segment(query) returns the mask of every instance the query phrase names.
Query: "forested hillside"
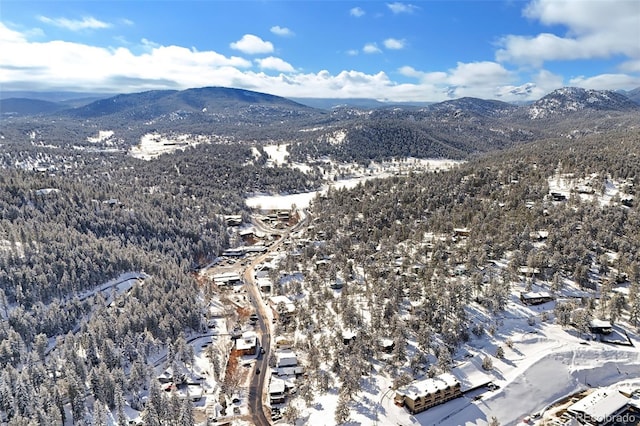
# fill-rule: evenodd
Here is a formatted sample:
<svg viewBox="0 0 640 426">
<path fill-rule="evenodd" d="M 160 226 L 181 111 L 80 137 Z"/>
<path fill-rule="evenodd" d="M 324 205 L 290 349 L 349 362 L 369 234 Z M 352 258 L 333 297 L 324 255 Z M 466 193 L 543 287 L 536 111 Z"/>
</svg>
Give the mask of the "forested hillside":
<svg viewBox="0 0 640 426">
<path fill-rule="evenodd" d="M 492 330 L 470 314 L 470 309 L 499 314 L 512 299 L 512 286 L 526 281 L 528 288 L 549 288 L 556 295 L 564 294 L 568 282 L 594 295 L 596 288 L 601 295 L 597 308 L 578 309 L 574 304 L 558 304 L 557 322 L 585 327 L 590 318 L 609 318 L 637 325 L 640 318 L 640 263 L 635 255 L 640 248 L 640 214 L 636 194 L 640 172 L 640 133 L 635 131 L 583 138 L 579 141 L 556 139 L 525 145 L 474 159 L 450 172 L 417 174 L 370 181 L 351 190 L 334 190 L 314 201 L 310 231 L 281 264 L 282 292 L 298 300 L 299 310 L 294 322 L 282 324 L 278 332 L 299 335 L 299 348 L 307 352 L 311 383 L 302 393 L 341 387 L 335 419 L 339 423 L 348 418 L 348 404 L 367 382 L 373 360 L 381 362 L 398 386 L 411 380 L 416 371 L 429 369 L 431 375 L 451 369 L 453 357 L 462 344 L 496 329 L 498 321 L 488 320 Z M 613 284 L 629 282 L 628 297 L 612 291 Z M 380 342 L 388 338 L 394 343 L 391 357 L 383 353 Z M 295 271 L 305 271 L 304 281 L 285 279 Z M 563 197 L 554 196 L 558 182 L 564 182 Z M 349 345 L 342 330 L 357 335 Z M 524 277 L 522 267 L 537 273 Z"/>
<path fill-rule="evenodd" d="M 90 408 L 85 401 L 90 394 L 111 409 L 122 410 L 126 395 L 131 405 L 143 409 L 136 396 L 156 381 L 151 380 L 154 355 L 171 347 L 172 356 L 181 357 L 188 352 L 183 336 L 191 330 L 202 331 L 203 305 L 192 274 L 193 268 L 211 261 L 230 245 L 223 214 L 241 214 L 248 217 L 242 196 L 248 192 L 275 192 L 308 190 L 317 187 L 315 178 L 290 169 L 263 167 L 264 159 L 256 159 L 249 148 L 210 145 L 145 162 L 119 154 L 95 153 L 80 155 L 71 149 L 26 147 L 18 152 L 16 143 L 2 146 L 0 185 L 0 317 L 0 410 L 9 424 L 61 424 L 65 417 L 64 405 L 71 402 L 73 423 L 81 424 Z M 97 292 L 96 288 L 125 274 L 141 277 L 124 298 L 113 289 Z M 164 409 L 156 418 L 176 418 L 176 411 Z M 166 405 L 162 400 L 155 409 Z"/>
</svg>

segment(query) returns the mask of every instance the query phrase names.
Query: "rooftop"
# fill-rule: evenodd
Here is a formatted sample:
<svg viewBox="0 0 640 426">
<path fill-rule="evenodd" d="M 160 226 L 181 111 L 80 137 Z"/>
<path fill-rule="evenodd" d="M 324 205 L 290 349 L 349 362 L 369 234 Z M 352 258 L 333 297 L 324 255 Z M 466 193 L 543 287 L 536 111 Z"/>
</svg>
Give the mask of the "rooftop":
<svg viewBox="0 0 640 426">
<path fill-rule="evenodd" d="M 600 389 L 593 392 L 572 405 L 568 409 L 569 412 L 578 413 L 582 413 L 595 419 L 602 419 L 611 417 L 628 404 L 629 399 L 616 390 Z"/>
<path fill-rule="evenodd" d="M 412 399 L 432 394 L 439 390 L 444 390 L 459 384 L 458 379 L 450 373 L 445 373 L 433 378 L 429 378 L 414 382 L 397 390 L 398 393 L 406 396 Z"/>
</svg>

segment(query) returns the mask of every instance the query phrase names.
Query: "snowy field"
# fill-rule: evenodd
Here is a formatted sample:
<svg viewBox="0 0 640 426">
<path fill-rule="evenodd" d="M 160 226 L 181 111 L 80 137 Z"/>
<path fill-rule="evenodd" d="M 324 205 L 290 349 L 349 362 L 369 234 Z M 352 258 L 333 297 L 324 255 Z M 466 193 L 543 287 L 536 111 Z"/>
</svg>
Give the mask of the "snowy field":
<svg viewBox="0 0 640 426">
<path fill-rule="evenodd" d="M 207 136 L 186 134 L 176 135 L 163 135 L 156 133 L 150 133 L 142 136 L 139 144 L 131 148 L 129 153 L 132 157 L 144 160 L 149 160 L 157 157 L 162 154 L 171 153 L 179 149 L 183 150 L 189 147 L 193 147 L 201 143 L 206 143 L 210 141 Z"/>
<path fill-rule="evenodd" d="M 364 168 L 356 164 L 338 164 L 328 161 L 332 169 L 345 172 L 351 177 L 336 180 L 326 185 L 320 190 L 294 194 L 258 194 L 246 199 L 246 205 L 252 208 L 269 210 L 280 209 L 289 209 L 294 205 L 299 208 L 308 208 L 312 200 L 318 195 L 324 194 L 331 188 L 339 189 L 346 188 L 352 188 L 368 180 L 372 179 L 389 177 L 407 170 L 431 171 L 442 170 L 447 170 L 460 164 L 460 161 L 445 159 L 427 159 L 407 158 L 400 161 L 395 160 L 385 163 L 378 163 L 372 162 L 368 167 Z M 269 163 L 281 165 L 286 163 L 288 155 L 286 143 L 281 145 L 269 145 L 264 147 L 265 152 L 269 155 Z M 306 173 L 311 169 L 307 164 L 291 163 L 290 167 L 298 169 Z M 336 175 L 329 175 L 327 179 L 331 180 Z"/>
</svg>

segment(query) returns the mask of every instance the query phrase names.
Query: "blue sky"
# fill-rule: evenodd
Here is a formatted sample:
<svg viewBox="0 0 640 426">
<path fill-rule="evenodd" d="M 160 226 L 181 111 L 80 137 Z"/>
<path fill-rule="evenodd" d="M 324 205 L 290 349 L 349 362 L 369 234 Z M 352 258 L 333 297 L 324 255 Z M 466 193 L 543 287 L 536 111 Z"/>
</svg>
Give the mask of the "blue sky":
<svg viewBox="0 0 640 426">
<path fill-rule="evenodd" d="M 599 89 L 632 89 L 640 86 L 640 0 L 418 1 L 264 1 L 170 0 L 54 1 L 2 0 L 0 7 L 0 90 L 62 90 L 121 93 L 156 89 L 213 86 L 238 87 L 291 97 L 352 97 L 399 101 L 438 101 L 467 95 L 508 101 L 536 99 L 563 85 Z"/>
</svg>

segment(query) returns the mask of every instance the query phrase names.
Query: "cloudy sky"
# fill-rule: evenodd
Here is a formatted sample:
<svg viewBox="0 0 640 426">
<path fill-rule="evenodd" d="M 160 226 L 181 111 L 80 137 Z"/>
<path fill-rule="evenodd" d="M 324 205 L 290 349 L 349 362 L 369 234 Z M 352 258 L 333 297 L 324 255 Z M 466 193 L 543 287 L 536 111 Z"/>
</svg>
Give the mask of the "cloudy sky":
<svg viewBox="0 0 640 426">
<path fill-rule="evenodd" d="M 371 98 L 398 101 L 437 101 L 465 96 L 499 99 L 507 101 L 535 99 L 562 85 L 599 89 L 632 89 L 640 86 L 640 0 L 493 0 L 388 2 L 371 0 L 356 2 L 334 0 L 256 1 L 182 0 L 54 1 L 2 0 L 0 15 L 0 90 L 56 90 L 125 93 L 156 89 L 219 86 L 237 87 L 291 97 Z"/>
</svg>

